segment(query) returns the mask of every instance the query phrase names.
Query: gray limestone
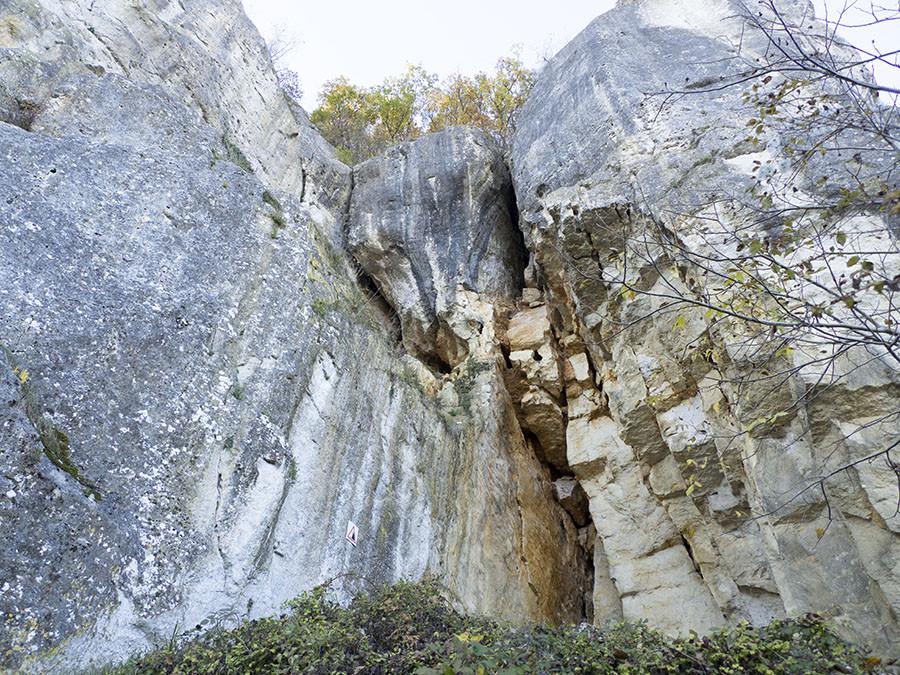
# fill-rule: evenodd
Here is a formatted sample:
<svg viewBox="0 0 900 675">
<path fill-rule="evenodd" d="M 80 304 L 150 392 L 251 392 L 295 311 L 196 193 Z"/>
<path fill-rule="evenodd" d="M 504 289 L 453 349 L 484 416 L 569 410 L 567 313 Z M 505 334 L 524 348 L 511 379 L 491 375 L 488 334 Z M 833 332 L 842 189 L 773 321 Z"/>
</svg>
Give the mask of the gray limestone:
<svg viewBox="0 0 900 675">
<path fill-rule="evenodd" d="M 449 318 L 455 313 L 458 287 L 478 294 L 486 299 L 513 298 L 519 291 L 526 256 L 519 231 L 513 219 L 514 202 L 508 172 L 499 150 L 486 134 L 469 128 L 456 127 L 398 146 L 355 167 L 347 244 L 362 267 L 375 281 L 401 319 L 404 344 L 411 353 L 454 367 L 467 356 L 467 345 L 455 335 Z"/>
<path fill-rule="evenodd" d="M 859 348 L 836 365 L 836 377 L 821 385 L 820 373 L 797 357 L 794 377 L 779 378 L 777 386 L 746 373 L 767 373 L 742 346 L 748 337 L 694 308 L 667 311 L 660 297 L 623 295 L 615 283 L 624 236 L 640 242 L 646 229 L 663 220 L 675 241 L 700 254 L 707 252 L 701 216 L 712 199 L 747 198 L 758 171 L 794 171 L 785 148 L 791 132 L 774 121 L 758 143 L 748 141 L 748 121 L 757 111 L 742 98 L 750 84 L 701 93 L 733 70 L 736 44 L 746 60 L 760 53 L 767 41 L 742 25 L 737 2 L 629 1 L 598 18 L 546 65 L 520 117 L 512 152 L 513 178 L 534 275 L 546 287 L 547 303 L 555 308 L 557 338 L 585 343 L 602 393 L 591 411 L 582 397 L 568 400 L 568 459 L 587 494 L 599 538 L 595 553 L 595 618 L 619 614 L 680 634 L 746 619 L 755 623 L 811 611 L 826 615 L 856 640 L 895 651 L 899 610 L 896 573 L 882 562 L 899 554 L 896 476 L 883 458 L 841 474 L 820 490 L 799 491 L 846 462 L 897 441 L 896 417 L 878 420 L 895 409 L 900 376 L 895 363 Z M 863 178 L 881 162 L 874 151 L 856 157 L 815 159 L 796 173 L 794 199 L 826 204 L 855 172 Z M 629 281 L 656 294 L 691 293 L 688 285 L 711 280 L 680 277 L 665 249 L 649 247 L 642 259 L 632 256 Z M 883 214 L 872 214 L 841 224 L 849 233 L 871 233 L 892 274 L 898 272 L 897 240 Z M 741 214 L 717 213 L 733 226 Z M 781 3 L 800 13 L 806 3 Z M 671 90 L 695 91 L 683 96 L 664 96 Z M 775 420 L 752 428 L 756 420 Z"/>
<path fill-rule="evenodd" d="M 342 164 L 305 117 L 280 91 L 263 43 L 235 0 L 0 0 L 0 540 L 0 668 L 66 672 L 107 663 L 162 643 L 181 629 L 277 613 L 285 601 L 330 578 L 339 599 L 375 583 L 436 574 L 465 609 L 517 621 L 644 620 L 674 635 L 813 611 L 833 619 L 847 634 L 889 652 L 900 612 L 896 477 L 884 464 L 863 464 L 829 485 L 829 501 L 812 491 L 771 517 L 753 518 L 835 463 L 896 439 L 896 427 L 869 423 L 900 396 L 897 369 L 846 363 L 847 376 L 786 416 L 746 432 L 738 449 L 721 440 L 748 425 L 757 410 L 782 411 L 817 377 L 803 369 L 775 392 L 729 385 L 733 372 L 754 366 L 731 334 L 690 310 L 678 324 L 643 296 L 623 301 L 601 272 L 617 249 L 608 226 L 632 230 L 664 210 L 693 215 L 712 190 L 743 190 L 752 180 L 741 91 L 679 99 L 662 109 L 653 93 L 668 86 L 717 81 L 740 25 L 728 1 L 636 0 L 600 17 L 547 65 L 520 117 L 509 169 L 490 139 L 460 127 L 403 144 L 353 169 Z M 889 236 L 887 223 L 875 216 L 858 225 Z M 776 160 L 784 145 L 776 129 L 765 149 Z M 343 538 L 349 520 L 360 526 L 357 549 Z M 678 236 L 693 242 L 688 217 L 677 222 Z M 743 44 L 750 54 L 762 44 L 749 32 Z"/>
</svg>

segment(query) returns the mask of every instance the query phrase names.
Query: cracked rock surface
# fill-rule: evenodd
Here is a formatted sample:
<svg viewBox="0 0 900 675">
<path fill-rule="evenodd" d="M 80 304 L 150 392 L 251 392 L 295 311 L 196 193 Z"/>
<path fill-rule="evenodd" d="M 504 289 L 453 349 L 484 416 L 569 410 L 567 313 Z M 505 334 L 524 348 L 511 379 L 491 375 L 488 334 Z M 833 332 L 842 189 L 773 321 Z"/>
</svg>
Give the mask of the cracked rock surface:
<svg viewBox="0 0 900 675">
<path fill-rule="evenodd" d="M 789 498 L 845 462 L 897 441 L 896 400 L 900 378 L 896 365 L 858 349 L 838 360 L 828 385 L 797 350 L 790 375 L 773 382 L 742 346 L 748 338 L 698 308 L 666 309 L 662 295 L 711 281 L 679 274 L 663 250 L 650 249 L 629 271 L 631 285 L 660 295 L 628 295 L 615 283 L 624 233 L 636 240 L 662 213 L 683 246 L 703 254 L 699 215 L 712 195 L 745 194 L 757 156 L 779 168 L 784 166 L 786 133 L 774 125 L 760 148 L 747 142 L 746 121 L 754 112 L 743 103 L 743 87 L 682 97 L 665 104 L 646 93 L 716 81 L 727 73 L 730 45 L 741 43 L 745 57 L 765 48 L 766 42 L 740 24 L 738 6 L 725 0 L 703 3 L 640 0 L 624 3 L 596 20 L 547 64 L 522 112 L 513 144 L 513 179 L 532 263 L 529 273 L 545 294 L 556 344 L 570 346 L 567 372 L 579 391 L 566 393 L 568 463 L 588 496 L 597 539 L 594 549 L 594 620 L 641 619 L 672 634 L 706 630 L 742 619 L 757 623 L 810 611 L 829 617 L 854 639 L 896 653 L 900 594 L 896 474 L 885 460 L 863 463 L 818 489 Z M 832 158 L 830 167 L 812 164 L 794 180 L 812 200 L 827 201 L 814 177 L 828 174 L 836 185 L 853 171 Z M 847 225 L 851 234 L 870 231 L 899 263 L 896 235 L 881 213 Z M 523 317 L 523 346 L 532 349 L 549 329 Z M 539 382 L 544 362 L 527 364 Z M 885 485 L 891 484 L 891 507 L 885 509 Z"/>
<path fill-rule="evenodd" d="M 656 211 L 701 209 L 704 190 L 749 184 L 739 91 L 673 104 L 663 114 L 642 105 L 642 92 L 686 77 L 716 78 L 723 63 L 723 41 L 741 34 L 728 1 L 626 0 L 592 24 L 546 66 L 520 118 L 511 158 L 504 158 L 482 133 L 461 127 L 406 143 L 352 169 L 340 163 L 300 109 L 284 100 L 261 39 L 235 0 L 8 0 L 0 3 L 0 539 L 0 668 L 59 673 L 101 665 L 166 642 L 176 630 L 275 614 L 285 601 L 328 579 L 341 599 L 372 584 L 437 574 L 465 609 L 515 621 L 607 623 L 641 618 L 673 635 L 813 611 L 832 619 L 849 635 L 889 654 L 898 633 L 900 534 L 895 475 L 883 464 L 860 464 L 822 495 L 812 490 L 773 516 L 751 519 L 844 458 L 896 440 L 897 426 L 870 423 L 900 398 L 897 370 L 849 355 L 839 385 L 815 389 L 815 374 L 801 369 L 775 390 L 727 384 L 755 367 L 731 332 L 689 309 L 678 322 L 646 297 L 623 298 L 602 274 L 616 247 L 606 227 L 638 231 Z M 858 226 L 890 236 L 888 225 L 874 217 Z M 343 538 L 350 520 L 359 526 L 358 548 Z M 661 279 L 641 268 L 632 272 L 653 288 Z M 792 411 L 756 428 L 753 419 L 787 409 Z M 766 141 L 773 157 L 782 149 L 777 131 Z M 692 242 L 689 217 L 676 234 Z M 816 394 L 794 406 L 804 386 Z"/>
<path fill-rule="evenodd" d="M 410 353 L 452 368 L 469 356 L 469 346 L 454 327 L 459 303 L 458 289 L 474 293 L 484 299 L 512 299 L 518 294 L 526 255 L 512 210 L 514 206 L 511 184 L 504 160 L 491 139 L 479 130 L 456 127 L 400 145 L 355 167 L 347 244 L 358 262 L 375 281 L 400 318 L 404 345 Z"/>
<path fill-rule="evenodd" d="M 341 597 L 369 584 L 436 574 L 468 609 L 521 620 L 576 621 L 583 619 L 587 566 L 575 526 L 554 498 L 550 478 L 520 430 L 503 386 L 491 331 L 464 322 L 474 350 L 452 379 L 439 380 L 397 347 L 389 320 L 361 289 L 341 247 L 351 173 L 278 89 L 263 44 L 236 2 L 41 2 L 14 0 L 0 5 L 0 386 L 0 538 L 0 667 L 65 672 L 115 660 L 164 642 L 178 628 L 276 613 L 284 601 L 331 577 Z M 507 254 L 492 232 L 514 233 L 507 213 L 490 197 L 483 202 L 487 238 L 464 274 L 457 303 L 479 321 L 494 311 L 466 282 L 507 295 L 515 291 L 515 273 L 499 269 Z M 508 191 L 508 174 L 472 133 L 463 133 L 458 150 L 487 157 L 470 179 Z M 358 549 L 343 539 L 350 520 L 360 526 Z M 494 266 L 480 275 L 479 259 Z"/>
</svg>

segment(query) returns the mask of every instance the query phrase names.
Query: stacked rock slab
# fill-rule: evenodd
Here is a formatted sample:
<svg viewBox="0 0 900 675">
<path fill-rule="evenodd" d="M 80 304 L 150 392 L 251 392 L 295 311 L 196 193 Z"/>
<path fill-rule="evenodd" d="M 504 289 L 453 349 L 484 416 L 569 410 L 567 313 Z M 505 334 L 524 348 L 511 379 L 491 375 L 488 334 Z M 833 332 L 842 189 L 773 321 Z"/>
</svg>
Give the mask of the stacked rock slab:
<svg viewBox="0 0 900 675">
<path fill-rule="evenodd" d="M 860 353 L 838 364 L 841 377 L 824 391 L 815 390 L 818 373 L 802 369 L 778 386 L 734 387 L 734 374 L 754 367 L 736 347 L 737 341 L 700 310 L 685 309 L 678 319 L 652 296 L 626 294 L 608 282 L 622 251 L 621 232 L 634 233 L 661 214 L 682 214 L 665 222 L 690 247 L 692 219 L 714 193 L 745 195 L 760 148 L 747 142 L 746 122 L 753 112 L 744 105 L 741 86 L 670 99 L 652 93 L 719 82 L 731 66 L 734 44 L 748 60 L 767 43 L 740 23 L 740 8 L 724 0 L 702 3 L 641 0 L 624 3 L 598 19 L 548 63 L 521 114 L 513 146 L 513 178 L 533 270 L 548 298 L 556 340 L 584 345 L 586 361 L 569 359 L 573 370 L 593 374 L 586 398 L 568 398 L 567 459 L 588 495 L 596 539 L 594 620 L 642 619 L 671 633 L 706 630 L 743 619 L 762 624 L 781 615 L 817 612 L 830 618 L 859 641 L 896 651 L 900 608 L 900 527 L 896 476 L 887 462 L 865 463 L 832 479 L 822 490 L 808 490 L 785 505 L 790 497 L 846 461 L 897 441 L 896 419 L 872 423 L 896 407 L 900 378 L 895 367 Z M 633 285 L 665 295 L 659 271 L 666 269 L 687 294 L 688 282 L 666 266 L 665 251 L 648 252 L 647 268 L 633 269 Z M 875 214 L 858 226 L 876 231 L 896 251 L 897 243 L 882 215 Z M 814 198 L 816 175 L 850 175 L 836 164 L 796 180 Z M 786 140 L 774 129 L 764 141 L 767 157 L 779 158 Z M 753 427 L 759 415 L 775 423 Z M 817 395 L 797 399 L 804 389 Z"/>
<path fill-rule="evenodd" d="M 279 90 L 262 42 L 235 2 L 194 1 L 141 3 L 14 0 L 0 5 L 0 539 L 0 668 L 70 671 L 118 659 L 165 642 L 177 630 L 277 613 L 283 602 L 330 578 L 340 597 L 369 584 L 437 574 L 468 609 L 518 620 L 577 621 L 584 616 L 585 571 L 574 525 L 554 499 L 550 477 L 521 433 L 490 351 L 480 351 L 445 382 L 399 352 L 387 320 L 370 304 L 340 248 L 351 174 Z M 461 284 L 457 303 L 482 313 L 491 304 L 467 288 L 485 260 L 519 259 L 522 249 L 490 236 L 462 275 L 446 273 Z M 440 198 L 466 205 L 475 186 L 457 163 L 443 169 L 439 154 L 433 168 L 442 178 Z M 517 266 L 490 266 L 490 276 L 508 296 L 517 288 Z M 488 205 L 469 222 L 510 227 L 509 212 Z M 507 187 L 508 174 L 489 163 L 476 178 Z M 483 153 L 477 138 L 456 138 L 461 157 Z M 343 538 L 350 520 L 360 528 L 357 549 Z M 491 344 L 491 327 L 470 334 Z"/>
</svg>

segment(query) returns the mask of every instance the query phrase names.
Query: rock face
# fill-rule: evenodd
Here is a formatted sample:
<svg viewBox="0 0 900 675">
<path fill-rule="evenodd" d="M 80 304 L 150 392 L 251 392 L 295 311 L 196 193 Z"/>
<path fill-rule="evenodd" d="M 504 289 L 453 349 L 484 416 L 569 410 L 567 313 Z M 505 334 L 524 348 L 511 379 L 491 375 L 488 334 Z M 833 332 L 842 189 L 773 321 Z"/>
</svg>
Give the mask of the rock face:
<svg viewBox="0 0 900 675">
<path fill-rule="evenodd" d="M 171 99 L 211 126 L 223 145 L 219 155 L 257 173 L 270 188 L 282 189 L 332 210 L 344 209 L 350 192 L 349 168 L 337 161 L 333 150 L 316 132 L 302 111 L 293 108 L 281 92 L 262 39 L 244 14 L 239 2 L 209 3 L 187 0 L 156 0 L 148 4 L 78 0 L 71 2 L 41 2 L 37 0 L 9 0 L 3 4 L 0 43 L 4 58 L 0 64 L 0 119 L 27 129 L 37 115 L 60 98 L 59 86 L 74 74 L 117 74 L 137 85 L 159 85 Z M 118 107 L 113 118 L 123 124 L 141 119 Z M 325 233 L 339 238 L 340 230 L 332 220 Z M 86 113 L 102 121 L 101 109 L 96 108 Z M 71 90 L 62 105 L 72 105 L 71 97 L 78 98 Z M 174 138 L 167 138 L 168 147 L 175 148 Z M 89 102 L 82 101 L 83 108 L 92 108 Z"/>
<path fill-rule="evenodd" d="M 574 523 L 554 498 L 551 478 L 520 429 L 500 373 L 503 361 L 490 324 L 453 375 L 438 379 L 416 361 L 398 353 L 389 321 L 356 284 L 353 270 L 339 248 L 350 191 L 350 172 L 278 91 L 262 42 L 235 2 L 15 2 L 0 8 L 0 393 L 0 538 L 0 665 L 66 672 L 119 658 L 163 642 L 174 630 L 207 622 L 270 614 L 302 590 L 338 576 L 333 590 L 342 595 L 372 583 L 436 573 L 468 608 L 521 620 L 577 621 L 584 618 L 589 569 Z M 507 172 L 474 134 L 447 136 L 459 153 L 447 167 L 433 163 L 449 204 L 478 195 L 483 210 L 467 217 L 481 251 L 458 277 L 469 304 L 491 318 L 493 310 L 474 288 L 510 296 L 518 283 L 515 264 L 501 270 L 501 260 L 518 260 L 522 246 L 500 251 L 511 230 Z M 350 520 L 360 527 L 358 549 L 343 538 Z M 441 266 L 440 288 L 455 274 L 460 259 Z"/>
<path fill-rule="evenodd" d="M 474 293 L 486 300 L 514 298 L 519 292 L 526 255 L 513 214 L 514 202 L 508 171 L 502 157 L 489 137 L 479 131 L 459 126 L 399 146 L 355 167 L 348 239 L 349 247 L 365 271 L 373 278 L 401 319 L 403 343 L 410 353 L 438 364 L 445 370 L 455 367 L 469 355 L 468 339 L 482 330 L 477 319 L 473 323 L 459 313 L 464 302 L 459 293 Z"/>
<path fill-rule="evenodd" d="M 885 465 L 865 464 L 785 505 L 786 496 L 844 460 L 896 439 L 896 425 L 874 423 L 900 396 L 898 373 L 876 359 L 845 358 L 848 376 L 825 388 L 804 367 L 773 389 L 732 384 L 755 366 L 727 326 L 689 309 L 677 320 L 647 297 L 623 297 L 604 274 L 618 252 L 609 228 L 636 232 L 666 208 L 691 215 L 718 186 L 745 187 L 757 149 L 748 149 L 740 90 L 652 109 L 643 93 L 687 78 L 718 78 L 726 38 L 742 34 L 730 4 L 651 1 L 626 2 L 594 23 L 547 65 L 520 119 L 510 173 L 497 149 L 479 132 L 456 128 L 400 146 L 352 170 L 340 163 L 301 111 L 284 100 L 260 38 L 236 1 L 5 0 L 0 15 L 0 538 L 0 668 L 66 672 L 112 661 L 166 641 L 179 629 L 277 613 L 283 602 L 327 579 L 340 598 L 373 583 L 437 574 L 465 608 L 523 622 L 642 619 L 673 634 L 815 610 L 836 620 L 850 633 L 888 652 L 898 631 L 900 537 L 895 474 Z M 631 272 L 650 290 L 662 279 L 639 268 Z M 358 548 L 343 538 L 349 521 L 360 526 Z M 887 224 L 874 217 L 858 226 L 888 235 Z M 776 158 L 784 143 L 774 131 L 765 150 Z M 676 234 L 692 242 L 689 217 Z M 759 40 L 748 32 L 742 44 L 752 52 Z"/>
<path fill-rule="evenodd" d="M 884 461 L 864 463 L 793 500 L 792 496 L 848 461 L 897 441 L 895 403 L 900 381 L 896 366 L 861 350 L 837 361 L 836 376 L 823 387 L 821 373 L 797 354 L 791 375 L 773 384 L 743 345 L 749 338 L 699 309 L 666 310 L 660 297 L 626 294 L 610 281 L 621 271 L 622 235 L 637 238 L 664 213 L 676 238 L 703 254 L 697 215 L 715 194 L 746 194 L 758 165 L 786 168 L 787 138 L 775 126 L 759 146 L 747 142 L 746 120 L 751 116 L 740 87 L 664 100 L 646 94 L 718 81 L 728 69 L 729 44 L 741 44 L 747 58 L 764 45 L 759 36 L 742 30 L 738 9 L 727 2 L 694 3 L 649 0 L 625 3 L 598 19 L 548 63 L 521 115 L 513 149 L 513 175 L 526 241 L 533 257 L 529 274 L 546 294 L 551 326 L 523 316 L 522 347 L 532 348 L 548 333 L 566 349 L 570 368 L 565 395 L 567 460 L 588 496 L 596 530 L 594 620 L 643 619 L 673 634 L 706 629 L 743 619 L 761 623 L 782 615 L 811 611 L 831 617 L 858 640 L 895 651 L 900 601 L 896 564 L 900 547 L 895 471 Z M 683 278 L 663 250 L 648 250 L 646 259 L 629 271 L 633 285 L 661 295 L 706 280 Z M 818 174 L 838 184 L 850 171 L 834 165 L 809 167 L 795 179 L 812 202 L 828 200 L 815 186 Z M 872 231 L 897 260 L 897 242 L 880 214 L 846 227 Z M 883 487 L 892 484 L 888 510 Z M 574 375 L 579 391 L 568 391 Z M 528 381 L 547 381 L 535 372 Z"/>
</svg>

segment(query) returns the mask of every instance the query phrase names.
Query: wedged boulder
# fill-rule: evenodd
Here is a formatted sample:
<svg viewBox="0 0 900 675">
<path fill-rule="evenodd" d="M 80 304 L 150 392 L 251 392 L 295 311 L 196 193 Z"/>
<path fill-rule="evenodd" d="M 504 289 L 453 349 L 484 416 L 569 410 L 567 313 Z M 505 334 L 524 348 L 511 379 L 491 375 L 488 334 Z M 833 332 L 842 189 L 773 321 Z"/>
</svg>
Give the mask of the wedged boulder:
<svg viewBox="0 0 900 675">
<path fill-rule="evenodd" d="M 576 525 L 580 527 L 586 527 L 590 522 L 590 516 L 587 496 L 577 480 L 572 477 L 566 477 L 555 480 L 553 485 L 556 498 L 571 516 Z M 593 541 L 584 543 L 586 547 L 593 547 Z"/>
<path fill-rule="evenodd" d="M 467 342 L 452 325 L 459 290 L 474 291 L 483 300 L 513 298 L 521 288 L 525 253 L 517 225 L 509 173 L 499 149 L 483 132 L 458 126 L 400 145 L 355 167 L 347 243 L 358 262 L 373 279 L 400 318 L 404 345 L 412 353 L 443 368 L 457 366 L 468 354 Z"/>
</svg>

